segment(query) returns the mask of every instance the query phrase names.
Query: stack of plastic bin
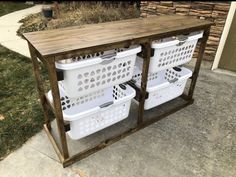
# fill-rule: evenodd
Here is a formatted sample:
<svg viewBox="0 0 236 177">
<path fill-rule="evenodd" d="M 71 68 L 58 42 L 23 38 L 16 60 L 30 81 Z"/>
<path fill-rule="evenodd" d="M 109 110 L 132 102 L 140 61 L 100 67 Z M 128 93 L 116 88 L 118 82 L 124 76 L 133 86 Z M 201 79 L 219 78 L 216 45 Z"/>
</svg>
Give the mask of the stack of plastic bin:
<svg viewBox="0 0 236 177">
<path fill-rule="evenodd" d="M 195 32 L 188 35 L 181 35 L 174 37 L 167 38 L 153 42 L 152 47 L 154 50 L 154 54 L 150 60 L 149 71 L 148 76 L 147 89 L 146 89 L 150 96 L 145 100 L 144 109 L 147 110 L 180 96 L 183 92 L 187 82 L 187 79 L 192 76 L 192 71 L 184 67 L 180 66 L 190 61 L 193 55 L 198 39 L 203 36 L 203 32 L 201 31 L 199 32 Z M 141 86 L 142 65 L 143 59 L 139 57 L 137 57 L 133 76 L 133 80 L 136 86 L 140 88 Z"/>
<path fill-rule="evenodd" d="M 116 49 L 73 58 L 59 61 L 55 63 L 58 69 L 63 70 L 64 80 L 58 82 L 59 84 L 59 89 L 61 100 L 62 111 L 64 120 L 70 122 L 70 129 L 67 133 L 71 139 L 78 139 L 82 138 L 120 121 L 128 117 L 131 101 L 136 94 L 134 89 L 127 84 L 123 84 L 131 79 L 134 71 L 134 67 L 137 54 L 141 51 L 141 47 L 136 45 L 125 48 L 120 48 Z M 53 98 L 50 90 L 47 95 L 50 102 L 53 103 Z"/>
</svg>

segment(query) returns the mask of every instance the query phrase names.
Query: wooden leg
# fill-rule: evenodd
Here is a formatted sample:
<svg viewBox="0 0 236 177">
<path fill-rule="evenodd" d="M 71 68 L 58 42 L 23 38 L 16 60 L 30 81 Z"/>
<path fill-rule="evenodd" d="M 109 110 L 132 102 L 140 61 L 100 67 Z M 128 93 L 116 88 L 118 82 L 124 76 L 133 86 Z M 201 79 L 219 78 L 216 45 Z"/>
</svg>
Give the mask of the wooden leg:
<svg viewBox="0 0 236 177">
<path fill-rule="evenodd" d="M 51 58 L 50 62 L 48 64 L 47 68 L 48 68 L 50 84 L 52 92 L 54 106 L 56 119 L 57 123 L 58 130 L 60 138 L 61 145 L 63 158 L 66 159 L 69 157 L 68 147 L 67 145 L 66 134 L 65 130 L 63 117 L 61 105 L 60 96 L 58 85 L 57 77 L 56 73 L 55 62 L 54 58 Z"/>
<path fill-rule="evenodd" d="M 205 29 L 203 37 L 200 42 L 201 42 L 200 44 L 200 48 L 199 50 L 197 59 L 193 73 L 191 82 L 188 94 L 188 99 L 192 99 L 198 76 L 200 68 L 204 53 L 205 48 L 209 34 L 210 30 L 210 28 L 206 28 L 208 29 Z"/>
<path fill-rule="evenodd" d="M 143 121 L 144 105 L 145 101 L 146 89 L 148 74 L 149 65 L 150 61 L 151 53 L 151 43 L 149 42 L 147 43 L 145 43 L 143 47 L 144 54 L 143 65 L 142 71 L 141 88 L 140 99 L 139 104 L 139 108 L 137 124 L 140 125 L 141 125 Z"/>
<path fill-rule="evenodd" d="M 34 73 L 36 80 L 37 88 L 39 95 L 42 107 L 43 107 L 43 111 L 45 120 L 45 123 L 49 131 L 50 129 L 51 131 L 51 126 L 49 117 L 48 112 L 49 111 L 46 103 L 45 90 L 43 85 L 43 81 L 40 75 L 40 68 L 38 60 L 35 53 L 35 49 L 28 43 L 29 48 L 32 61 L 33 65 Z"/>
</svg>

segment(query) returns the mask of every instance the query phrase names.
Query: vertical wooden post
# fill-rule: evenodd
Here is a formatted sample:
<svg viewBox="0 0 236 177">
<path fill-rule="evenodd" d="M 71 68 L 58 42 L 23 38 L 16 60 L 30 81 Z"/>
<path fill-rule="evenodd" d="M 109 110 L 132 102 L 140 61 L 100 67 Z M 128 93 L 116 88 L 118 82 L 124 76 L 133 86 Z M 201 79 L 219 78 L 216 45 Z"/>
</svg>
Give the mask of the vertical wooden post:
<svg viewBox="0 0 236 177">
<path fill-rule="evenodd" d="M 51 130 L 51 126 L 49 117 L 48 112 L 49 111 L 47 106 L 46 103 L 45 90 L 43 85 L 43 81 L 40 75 L 40 69 L 39 63 L 37 57 L 35 53 L 35 49 L 33 47 L 29 42 L 28 44 L 30 53 L 33 65 L 34 73 L 36 81 L 37 88 L 39 95 L 41 103 L 43 110 L 45 121 L 46 127 L 47 125 L 48 130 Z"/>
<path fill-rule="evenodd" d="M 142 73 L 141 86 L 141 90 L 139 103 L 138 118 L 137 123 L 138 125 L 142 124 L 143 120 L 144 107 L 146 91 L 146 87 L 147 83 L 148 75 L 149 66 L 151 54 L 151 42 L 149 41 L 143 45 L 143 49 L 144 53 Z"/>
<path fill-rule="evenodd" d="M 197 59 L 197 61 L 196 61 L 193 73 L 191 82 L 188 94 L 188 99 L 192 99 L 194 91 L 196 84 L 196 83 L 200 69 L 201 64 L 203 57 L 205 48 L 208 38 L 210 32 L 210 28 L 208 28 L 204 30 L 203 38 L 199 40 L 201 40 L 201 41 Z"/>
<path fill-rule="evenodd" d="M 54 107 L 56 119 L 58 130 L 60 138 L 61 145 L 62 151 L 62 155 L 64 159 L 67 159 L 69 156 L 68 148 L 67 143 L 65 130 L 63 117 L 61 105 L 59 89 L 58 84 L 54 58 L 51 58 L 47 65 L 48 65 L 47 68 L 48 68 L 50 84 L 53 98 Z"/>
</svg>

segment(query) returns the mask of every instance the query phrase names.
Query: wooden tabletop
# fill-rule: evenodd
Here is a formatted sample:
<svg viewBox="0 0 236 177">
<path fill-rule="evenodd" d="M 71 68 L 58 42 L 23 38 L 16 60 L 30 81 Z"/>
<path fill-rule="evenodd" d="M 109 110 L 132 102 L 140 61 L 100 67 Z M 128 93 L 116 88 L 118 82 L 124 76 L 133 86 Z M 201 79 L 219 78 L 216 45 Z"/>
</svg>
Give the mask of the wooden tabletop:
<svg viewBox="0 0 236 177">
<path fill-rule="evenodd" d="M 23 34 L 24 38 L 44 57 L 49 57 L 67 53 L 78 50 L 85 49 L 90 49 L 97 46 L 101 46 L 109 44 L 113 44 L 124 41 L 129 41 L 135 39 L 141 39 L 149 37 L 156 37 L 164 35 L 169 33 L 173 31 L 179 31 L 199 29 L 207 27 L 213 24 L 212 23 L 204 20 L 200 20 L 192 17 L 187 16 L 171 15 L 166 15 L 164 16 L 158 16 L 146 18 L 140 18 L 125 20 L 109 22 L 105 23 L 93 24 L 81 26 L 77 26 L 44 31 L 32 32 Z"/>
</svg>

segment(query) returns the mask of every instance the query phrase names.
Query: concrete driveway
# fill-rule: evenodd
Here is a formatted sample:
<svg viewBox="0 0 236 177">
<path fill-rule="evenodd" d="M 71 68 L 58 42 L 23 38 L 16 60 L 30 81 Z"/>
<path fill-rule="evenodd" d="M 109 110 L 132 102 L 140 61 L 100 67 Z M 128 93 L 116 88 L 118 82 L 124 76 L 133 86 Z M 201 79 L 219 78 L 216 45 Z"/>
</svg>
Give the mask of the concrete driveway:
<svg viewBox="0 0 236 177">
<path fill-rule="evenodd" d="M 21 24 L 17 22 L 30 14 L 36 13 L 41 11 L 42 5 L 37 5 L 30 8 L 25 9 L 17 11 L 11 13 L 0 17 L 0 44 L 11 50 L 12 50 L 25 56 L 28 57 L 30 56 L 28 48 L 27 42 L 21 38 L 22 37 L 17 36 L 16 32 L 19 28 Z"/>
</svg>

